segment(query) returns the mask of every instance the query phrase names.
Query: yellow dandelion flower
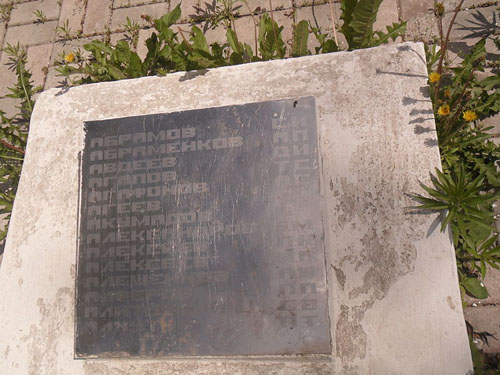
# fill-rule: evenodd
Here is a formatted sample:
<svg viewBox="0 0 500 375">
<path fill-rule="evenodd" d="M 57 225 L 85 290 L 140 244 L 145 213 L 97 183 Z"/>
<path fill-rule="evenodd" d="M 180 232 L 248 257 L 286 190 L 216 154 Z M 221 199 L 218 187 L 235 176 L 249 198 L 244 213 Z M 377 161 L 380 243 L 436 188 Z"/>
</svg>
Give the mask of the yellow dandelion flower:
<svg viewBox="0 0 500 375">
<path fill-rule="evenodd" d="M 451 90 L 448 88 L 447 87 L 444 91 L 444 95 L 447 99 L 448 98 L 451 96 Z"/>
<path fill-rule="evenodd" d="M 75 55 L 74 54 L 70 52 L 69 54 L 68 52 L 68 54 L 64 56 L 64 60 L 68 63 L 70 63 L 74 62 L 75 58 Z"/>
<path fill-rule="evenodd" d="M 439 82 L 441 75 L 439 73 L 435 72 L 431 72 L 429 75 L 429 80 L 431 83 L 435 83 Z"/>
<path fill-rule="evenodd" d="M 445 105 L 440 106 L 438 110 L 438 114 L 442 116 L 446 116 L 450 114 L 450 106 L 447 104 L 443 104 Z"/>
<path fill-rule="evenodd" d="M 470 122 L 475 121 L 477 119 L 477 115 L 474 111 L 468 110 L 463 113 L 463 117 L 465 121 Z"/>
</svg>

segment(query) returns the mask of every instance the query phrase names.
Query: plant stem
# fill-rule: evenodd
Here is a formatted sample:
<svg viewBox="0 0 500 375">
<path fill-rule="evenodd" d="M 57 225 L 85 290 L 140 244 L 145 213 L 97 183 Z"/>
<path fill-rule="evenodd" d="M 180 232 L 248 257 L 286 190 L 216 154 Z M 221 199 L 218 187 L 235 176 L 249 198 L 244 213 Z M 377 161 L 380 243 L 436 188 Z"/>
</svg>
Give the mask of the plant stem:
<svg viewBox="0 0 500 375">
<path fill-rule="evenodd" d="M 444 40 L 441 40 L 441 54 L 440 59 L 438 65 L 438 69 L 437 71 L 440 75 L 442 72 L 443 61 L 445 56 L 445 52 L 447 48 L 450 35 L 452 28 L 459 11 L 460 11 L 461 7 L 465 0 L 461 0 L 459 4 L 457 6 L 454 11 L 454 13 L 449 25 L 446 36 Z M 439 89 L 441 80 L 439 81 L 437 85 L 436 84 L 438 90 Z"/>
<path fill-rule="evenodd" d="M 1 144 L 9 149 L 20 153 L 22 154 L 26 153 L 22 149 L 10 144 L 9 143 L 4 141 L 5 140 L 0 139 L 0 144 Z"/>
<path fill-rule="evenodd" d="M 30 113 L 31 114 L 33 110 L 32 106 L 31 99 L 27 91 L 26 86 L 24 80 L 24 63 L 20 62 L 19 61 L 18 69 L 19 73 L 19 77 L 22 85 L 25 97 L 29 107 Z"/>
<path fill-rule="evenodd" d="M 338 41 L 336 29 L 335 18 L 335 14 L 334 7 L 332 3 L 332 0 L 328 0 L 329 2 L 330 16 L 331 16 L 333 32 L 334 36 L 335 43 L 337 46 L 337 47 L 339 46 Z"/>
</svg>

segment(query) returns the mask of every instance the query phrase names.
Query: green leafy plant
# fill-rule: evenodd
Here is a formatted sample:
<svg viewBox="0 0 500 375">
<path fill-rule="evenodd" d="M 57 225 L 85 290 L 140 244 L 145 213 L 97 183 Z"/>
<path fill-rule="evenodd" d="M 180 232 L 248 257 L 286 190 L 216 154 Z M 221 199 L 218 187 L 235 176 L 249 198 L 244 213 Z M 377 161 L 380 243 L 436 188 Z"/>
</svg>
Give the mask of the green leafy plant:
<svg viewBox="0 0 500 375">
<path fill-rule="evenodd" d="M 387 26 L 387 33 L 380 31 L 373 32 L 373 26 L 375 22 L 379 8 L 383 0 L 346 0 L 341 2 L 341 7 L 342 13 L 341 18 L 343 22 L 340 30 L 344 35 L 347 41 L 349 50 L 378 46 L 391 40 L 396 40 L 398 36 L 402 35 L 406 29 L 406 22 L 395 23 L 391 26 Z"/>
<path fill-rule="evenodd" d="M 5 22 L 6 22 L 10 19 L 10 15 L 13 8 L 13 3 L 9 2 L 8 3 L 2 4 L 0 4 L 0 21 Z"/>
<path fill-rule="evenodd" d="M 483 72 L 487 62 L 485 44 L 485 39 L 479 41 L 457 66 L 449 67 L 444 65 L 452 24 L 445 35 L 442 29 L 442 18 L 444 14 L 444 5 L 437 2 L 434 10 L 440 29 L 439 51 L 435 46 L 426 48 L 431 92 L 443 169 L 431 178 L 433 188 L 421 185 L 430 197 L 418 196 L 422 208 L 442 212 L 445 218 L 442 223 L 442 230 L 450 224 L 456 251 L 459 279 L 463 294 L 467 293 L 477 298 L 485 298 L 489 295 L 481 280 L 485 277 L 488 267 L 499 268 L 500 260 L 500 250 L 492 205 L 494 201 L 500 199 L 500 179 L 497 168 L 500 157 L 500 147 L 492 141 L 491 128 L 481 127 L 481 121 L 500 112 L 500 76 L 494 75 L 479 80 L 477 72 Z M 454 20 L 464 0 L 457 5 L 452 17 Z"/>
<path fill-rule="evenodd" d="M 19 111 L 17 115 L 9 117 L 2 111 L 0 111 L 0 119 L 2 126 L 0 126 L 0 187 L 0 206 L 7 215 L 7 220 L 9 220 L 20 176 L 31 115 L 33 108 L 33 95 L 41 88 L 34 88 L 31 82 L 31 74 L 26 68 L 27 57 L 26 50 L 17 45 L 16 46 L 8 44 L 4 51 L 9 56 L 8 63 L 9 69 L 16 73 L 17 79 L 15 86 L 9 89 L 10 93 L 6 96 L 16 99 L 20 99 Z M 6 230 L 0 231 L 0 240 L 4 239 L 6 235 Z"/>
<path fill-rule="evenodd" d="M 180 5 L 159 19 L 151 20 L 154 30 L 146 42 L 148 52 L 143 60 L 137 55 L 132 39 L 132 45 L 126 41 L 119 41 L 114 45 L 108 42 L 94 41 L 83 46 L 91 55 L 90 59 L 78 59 L 67 61 L 57 69 L 60 74 L 67 77 L 77 74 L 84 76 L 75 83 L 90 83 L 153 75 L 163 75 L 171 72 L 211 68 L 221 66 L 284 58 L 290 55 L 295 57 L 310 54 L 308 47 L 309 34 L 313 33 L 320 44 L 315 53 L 335 52 L 339 48 L 330 36 L 311 26 L 305 21 L 299 22 L 294 29 L 294 36 L 291 51 L 287 51 L 287 46 L 282 36 L 283 26 L 278 25 L 271 14 L 262 14 L 258 22 L 254 19 L 256 31 L 254 47 L 239 41 L 235 28 L 233 12 L 237 9 L 232 1 L 221 0 L 222 6 L 217 3 L 205 4 L 208 10 L 204 12 L 205 22 L 204 30 L 222 22 L 226 30 L 226 42 L 209 45 L 202 30 L 194 25 L 189 32 L 176 25 L 181 17 Z M 341 31 L 353 41 L 352 48 L 362 48 L 382 44 L 399 36 L 405 29 L 404 23 L 391 27 L 388 34 L 372 31 L 379 5 L 371 6 L 365 1 L 345 0 L 343 16 L 352 20 L 352 26 Z M 131 23 L 129 29 L 137 30 Z M 365 37 L 360 34 L 364 29 Z"/>
<path fill-rule="evenodd" d="M 132 21 L 127 17 L 127 19 L 126 17 L 127 22 L 124 26 L 126 31 L 127 39 L 130 42 L 133 49 L 136 50 L 137 48 L 138 41 L 139 37 L 140 27 L 139 23 Z"/>
<path fill-rule="evenodd" d="M 431 97 L 433 105 L 442 163 L 442 171 L 437 170 L 435 175 L 431 177 L 432 187 L 420 184 L 427 194 L 414 197 L 421 202 L 420 208 L 436 211 L 442 214 L 442 230 L 449 226 L 452 232 L 455 249 L 460 288 L 463 296 L 467 294 L 477 298 L 483 299 L 488 297 L 488 292 L 483 282 L 489 268 L 500 269 L 500 251 L 499 234 L 496 228 L 492 204 L 500 199 L 500 176 L 498 171 L 500 156 L 500 146 L 493 142 L 492 128 L 484 127 L 482 121 L 500 112 L 500 76 L 492 74 L 485 78 L 480 78 L 486 67 L 496 66 L 495 62 L 489 62 L 485 47 L 487 35 L 475 45 L 471 52 L 464 56 L 462 62 L 453 67 L 445 64 L 452 26 L 465 0 L 460 0 L 451 16 L 451 21 L 446 32 L 443 28 L 443 18 L 446 12 L 443 3 L 435 2 L 434 13 L 437 20 L 440 37 L 435 45 L 426 47 Z M 499 365 L 498 358 L 492 362 L 474 346 L 472 327 L 469 336 L 475 369 L 478 374 L 498 373 Z M 482 336 L 490 334 L 482 332 Z"/>
<path fill-rule="evenodd" d="M 57 26 L 55 30 L 57 34 L 59 39 L 64 40 L 70 40 L 77 36 L 76 35 L 74 36 L 71 31 L 71 29 L 69 26 L 69 20 L 65 20 L 65 21 L 62 26 Z"/>
<path fill-rule="evenodd" d="M 42 24 L 48 21 L 48 20 L 47 16 L 40 10 L 38 9 L 33 12 L 33 13 L 36 18 L 36 23 L 42 23 Z"/>
</svg>

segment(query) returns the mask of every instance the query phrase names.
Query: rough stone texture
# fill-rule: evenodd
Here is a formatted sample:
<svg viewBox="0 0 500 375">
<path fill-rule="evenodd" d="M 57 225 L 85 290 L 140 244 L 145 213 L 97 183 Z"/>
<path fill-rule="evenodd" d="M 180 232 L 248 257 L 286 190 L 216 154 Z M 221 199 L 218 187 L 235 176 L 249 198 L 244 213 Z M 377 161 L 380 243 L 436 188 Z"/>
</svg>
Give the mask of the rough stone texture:
<svg viewBox="0 0 500 375">
<path fill-rule="evenodd" d="M 59 6 L 56 1 L 50 0 L 39 0 L 15 5 L 11 13 L 9 24 L 11 25 L 34 22 L 38 19 L 34 12 L 38 10 L 42 12 L 49 20 L 53 20 L 59 18 Z"/>
<path fill-rule="evenodd" d="M 497 339 L 488 337 L 488 344 L 484 343 L 475 333 L 474 337 L 474 341 L 480 349 L 487 353 L 500 353 L 500 324 L 497 317 L 500 315 L 500 305 L 491 305 L 489 306 L 473 307 L 469 308 L 464 311 L 465 319 L 473 326 L 474 332 L 487 332 L 495 336 Z"/>
<path fill-rule="evenodd" d="M 441 374 L 470 374 L 472 367 L 461 306 L 453 248 L 448 234 L 440 233 L 433 223 L 435 216 L 409 214 L 406 208 L 414 203 L 406 193 L 418 191 L 418 180 L 429 183 L 428 171 L 440 165 L 435 132 L 415 132 L 414 119 L 433 131 L 432 107 L 427 92 L 427 75 L 422 45 L 409 43 L 359 51 L 236 66 L 199 72 L 173 74 L 163 78 L 155 77 L 46 91 L 39 98 L 33 115 L 27 153 L 0 275 L 0 332 L 0 368 L 9 375 L 32 374 L 118 375 L 132 373 L 158 375 L 168 373 L 197 374 Z M 331 358 L 265 359 L 133 360 L 74 360 L 74 337 L 75 273 L 78 191 L 79 187 L 78 156 L 83 144 L 83 121 L 297 97 L 315 95 L 317 109 L 321 179 L 328 287 L 333 348 Z"/>
<path fill-rule="evenodd" d="M 57 21 L 50 21 L 43 24 L 30 24 L 8 27 L 6 34 L 4 44 L 9 43 L 14 44 L 29 45 L 48 43 L 53 41 L 55 36 L 55 29 L 57 25 Z"/>
<path fill-rule="evenodd" d="M 87 5 L 85 17 L 83 27 L 83 31 L 85 34 L 92 33 L 99 33 L 104 32 L 106 27 L 109 26 L 110 19 L 111 15 L 111 8 L 112 0 L 88 0 Z"/>
</svg>

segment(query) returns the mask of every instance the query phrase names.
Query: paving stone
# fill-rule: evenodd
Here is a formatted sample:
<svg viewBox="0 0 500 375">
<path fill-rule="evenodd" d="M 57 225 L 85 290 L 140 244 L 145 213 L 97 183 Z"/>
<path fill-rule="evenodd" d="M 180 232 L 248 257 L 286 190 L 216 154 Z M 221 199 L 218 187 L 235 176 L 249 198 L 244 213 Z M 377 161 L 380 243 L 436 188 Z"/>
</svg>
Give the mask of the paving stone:
<svg viewBox="0 0 500 375">
<path fill-rule="evenodd" d="M 470 39 L 486 37 L 500 31 L 500 27 L 497 23 L 498 19 L 497 5 L 496 6 L 481 8 L 467 11 L 462 11 L 458 13 L 450 36 L 450 40 L 457 40 L 462 39 L 466 41 Z M 450 21 L 454 15 L 450 13 L 445 15 L 443 23 L 444 30 L 447 30 Z"/>
<path fill-rule="evenodd" d="M 16 106 L 20 106 L 22 100 L 18 99 L 11 98 L 5 97 L 1 98 L 0 99 L 0 110 L 4 111 L 6 116 L 9 117 L 13 117 L 20 112 Z"/>
<path fill-rule="evenodd" d="M 47 76 L 45 83 L 44 90 L 50 89 L 51 88 L 60 87 L 64 86 L 63 82 L 65 81 L 65 77 L 61 76 L 56 70 L 57 67 L 53 66 L 51 66 L 48 71 Z"/>
<path fill-rule="evenodd" d="M 292 8 L 293 6 L 292 0 L 271 0 L 273 1 L 265 0 L 248 0 L 248 9 L 244 4 L 239 10 L 239 13 L 243 15 L 249 14 L 249 7 L 254 12 L 258 7 L 262 11 L 271 9 L 271 4 L 274 11 L 275 10 L 284 10 Z"/>
<path fill-rule="evenodd" d="M 137 47 L 137 51 L 136 51 L 143 61 L 147 54 L 148 50 L 146 45 L 145 42 L 151 35 L 153 31 L 153 29 L 148 28 L 150 29 L 142 29 L 139 31 L 139 35 Z"/>
<path fill-rule="evenodd" d="M 205 2 L 210 3 L 213 1 L 209 0 L 206 1 L 202 0 L 181 0 L 183 1 L 175 0 L 171 0 L 170 3 L 169 11 L 172 11 L 176 7 L 179 2 L 181 2 L 181 18 L 180 22 L 185 23 L 192 19 L 192 17 L 197 15 L 195 7 L 196 6 L 202 7 L 200 8 L 205 9 Z M 242 5 L 238 12 L 242 13 L 243 8 L 247 8 L 241 3 L 239 2 L 234 5 L 237 6 Z"/>
<path fill-rule="evenodd" d="M 83 31 L 85 34 L 96 33 L 100 33 L 105 31 L 105 27 L 108 26 L 111 15 L 111 8 L 112 0 L 88 0 L 86 11 L 83 27 Z"/>
<path fill-rule="evenodd" d="M 113 7 L 114 8 L 128 7 L 133 6 L 144 5 L 154 3 L 164 2 L 164 0 L 114 0 Z"/>
<path fill-rule="evenodd" d="M 430 41 L 439 36 L 439 33 L 436 20 L 434 16 L 430 14 L 414 17 L 408 20 L 407 25 L 407 30 L 405 34 L 405 39 L 408 41 L 421 41 L 426 42 Z"/>
<path fill-rule="evenodd" d="M 149 25 L 145 20 L 140 17 L 143 15 L 147 15 L 154 19 L 158 18 L 169 12 L 169 4 L 165 2 L 153 4 L 134 7 L 116 9 L 113 13 L 112 18 L 111 24 L 111 28 L 114 32 L 114 30 L 124 29 L 124 27 L 127 23 L 127 16 L 132 22 L 136 22 L 142 26 Z"/>
<path fill-rule="evenodd" d="M 4 52 L 3 52 L 0 59 L 0 97 L 2 97 L 9 93 L 8 87 L 13 87 L 15 84 L 17 79 L 15 73 L 8 68 L 7 64 L 9 60 L 9 56 Z"/>
<path fill-rule="evenodd" d="M 328 4 L 329 4 L 329 0 L 294 0 L 293 3 L 296 8 L 309 7 L 313 6 L 317 7 L 321 5 Z M 331 0 L 332 4 L 336 3 L 340 4 L 340 0 Z M 340 14 L 341 13 L 337 14 L 337 18 L 339 18 Z"/>
<path fill-rule="evenodd" d="M 45 45 L 32 46 L 27 49 L 27 67 L 32 74 L 33 86 L 44 86 L 44 83 L 46 75 L 46 71 L 48 68 L 50 61 L 53 44 L 43 44 Z"/>
<path fill-rule="evenodd" d="M 320 27 L 323 33 L 329 33 L 329 36 L 333 38 L 333 25 L 331 21 L 331 13 L 329 4 L 322 5 L 304 7 L 297 9 L 295 22 L 297 23 L 303 20 L 309 21 L 314 27 Z M 319 44 L 314 36 L 315 35 L 309 35 L 308 44 L 310 52 L 314 53 L 314 49 L 319 46 Z M 338 32 L 337 37 L 339 42 L 340 48 L 344 49 L 348 47 L 343 34 Z M 338 18 L 340 14 L 340 4 L 334 4 L 334 13 L 337 18 L 336 21 L 337 25 L 340 22 Z"/>
<path fill-rule="evenodd" d="M 246 43 L 251 46 L 253 51 L 255 52 L 255 44 L 254 21 L 251 16 L 247 16 L 239 18 L 235 22 L 235 27 L 239 41 L 243 43 Z M 291 17 L 287 15 L 288 13 L 284 11 L 277 12 L 274 12 L 274 20 L 281 26 L 285 26 L 282 32 L 282 36 L 289 50 L 293 36 L 293 21 Z M 226 42 L 226 30 L 221 25 L 214 30 L 208 30 L 205 35 L 209 44 L 216 42 L 222 43 Z M 255 19 L 258 28 L 259 17 L 255 15 Z"/>
<path fill-rule="evenodd" d="M 499 319 L 500 313 L 500 305 L 491 305 L 487 306 L 468 307 L 464 309 L 464 315 L 466 320 L 472 325 L 475 332 L 487 332 L 494 335 L 498 339 L 489 338 L 488 345 L 475 338 L 476 345 L 483 351 L 487 353 L 496 353 L 500 352 L 500 323 Z"/>
<path fill-rule="evenodd" d="M 465 0 L 462 6 L 461 7 L 462 10 L 466 10 L 470 8 L 475 8 L 492 5 L 498 5 L 499 3 L 498 1 L 478 0 Z M 444 0 L 443 3 L 445 7 L 445 12 L 454 12 L 454 11 L 461 0 Z"/>
<path fill-rule="evenodd" d="M 39 10 L 50 20 L 57 19 L 59 16 L 59 6 L 56 1 L 52 0 L 41 0 L 18 4 L 17 4 L 11 12 L 9 24 L 12 25 L 35 22 L 37 18 L 34 13 L 35 11 Z"/>
<path fill-rule="evenodd" d="M 85 13 L 85 0 L 63 0 L 58 26 L 62 27 L 67 25 L 72 34 L 75 33 L 82 32 L 82 23 Z"/>
<path fill-rule="evenodd" d="M 0 56 L 2 52 L 1 50 L 3 46 L 3 43 L 7 28 L 7 23 L 5 22 L 0 22 Z"/>
<path fill-rule="evenodd" d="M 53 41 L 56 35 L 55 30 L 57 26 L 57 21 L 50 21 L 43 24 L 30 24 L 8 27 L 5 38 L 5 42 L 12 44 L 16 44 L 18 42 L 22 45 L 32 45 L 48 43 Z"/>
<path fill-rule="evenodd" d="M 434 0 L 402 0 L 400 2 L 401 18 L 404 20 L 408 20 L 414 17 L 429 14 L 432 10 L 434 6 Z"/>
<path fill-rule="evenodd" d="M 500 304 L 500 271 L 493 268 L 489 268 L 487 272 L 484 283 L 488 291 L 489 297 L 485 299 L 477 299 L 472 297 L 466 296 L 465 300 L 470 306 L 474 303 L 478 305 Z"/>
<path fill-rule="evenodd" d="M 384 0 L 381 4 L 377 17 L 377 19 L 374 25 L 374 30 L 387 31 L 386 26 L 395 23 L 399 22 L 398 1 L 396 0 Z"/>
<path fill-rule="evenodd" d="M 103 35 L 99 35 L 89 38 L 84 38 L 76 39 L 68 41 L 57 41 L 54 46 L 50 63 L 51 65 L 55 65 L 59 62 L 62 62 L 63 56 L 71 52 L 79 50 L 83 57 L 87 59 L 90 55 L 90 52 L 86 51 L 83 47 L 84 45 L 89 43 L 94 40 L 103 40 Z"/>
</svg>

